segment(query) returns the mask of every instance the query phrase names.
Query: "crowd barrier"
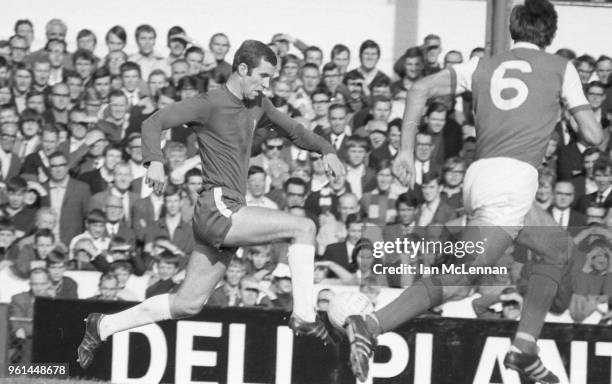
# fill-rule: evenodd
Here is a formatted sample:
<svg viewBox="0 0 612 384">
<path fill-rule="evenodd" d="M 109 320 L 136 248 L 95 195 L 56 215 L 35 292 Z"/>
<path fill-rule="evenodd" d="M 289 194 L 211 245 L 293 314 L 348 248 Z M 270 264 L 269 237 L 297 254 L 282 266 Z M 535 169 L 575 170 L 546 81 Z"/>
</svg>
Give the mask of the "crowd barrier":
<svg viewBox="0 0 612 384">
<path fill-rule="evenodd" d="M 83 371 L 76 363 L 76 349 L 83 334 L 83 318 L 91 311 L 113 312 L 128 307 L 131 303 L 39 299 L 35 305 L 33 362 L 69 363 L 70 376 L 104 380 L 121 383 L 226 383 L 233 384 L 256 383 L 354 383 L 348 364 L 348 347 L 345 340 L 336 347 L 325 347 L 307 338 L 294 338 L 287 325 L 288 314 L 280 311 L 233 308 L 206 308 L 198 315 L 187 320 L 167 321 L 116 334 L 101 347 L 92 366 Z M 390 383 L 441 384 L 472 383 L 476 384 L 493 383 L 520 384 L 516 372 L 505 370 L 501 364 L 517 322 L 447 318 L 420 318 L 406 324 L 398 330 L 381 336 L 368 383 Z M 539 344 L 543 361 L 561 377 L 561 382 L 567 384 L 607 383 L 611 381 L 612 330 L 603 326 L 559 324 L 546 324 Z"/>
</svg>

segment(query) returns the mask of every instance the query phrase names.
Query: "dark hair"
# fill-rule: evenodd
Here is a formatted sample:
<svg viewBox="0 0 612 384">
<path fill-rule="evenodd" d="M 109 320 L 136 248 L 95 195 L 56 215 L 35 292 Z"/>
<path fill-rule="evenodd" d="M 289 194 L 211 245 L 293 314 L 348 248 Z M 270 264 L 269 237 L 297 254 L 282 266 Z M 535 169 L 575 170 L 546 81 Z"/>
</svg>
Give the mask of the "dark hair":
<svg viewBox="0 0 612 384">
<path fill-rule="evenodd" d="M 350 225 L 355 223 L 362 224 L 365 222 L 364 217 L 359 213 L 352 213 L 346 216 L 346 227 L 347 229 Z"/>
<path fill-rule="evenodd" d="M 82 29 L 78 32 L 77 36 L 77 40 L 78 40 L 85 37 L 92 36 L 94 40 L 94 44 L 97 44 L 97 38 L 94 32 L 88 29 Z"/>
<path fill-rule="evenodd" d="M 174 26 L 170 28 L 167 33 L 167 38 L 169 44 L 170 41 L 172 36 L 180 34 L 184 34 L 187 32 L 180 26 Z"/>
<path fill-rule="evenodd" d="M 0 231 L 9 231 L 14 232 L 16 228 L 12 220 L 8 217 L 0 217 Z"/>
<path fill-rule="evenodd" d="M 331 93 L 326 87 L 322 86 L 318 86 L 312 93 L 311 96 L 311 100 L 315 98 L 313 97 L 316 95 L 324 95 L 329 99 L 331 99 L 332 95 Z"/>
<path fill-rule="evenodd" d="M 120 72 L 122 76 L 125 72 L 132 70 L 137 70 L 140 78 L 141 74 L 141 69 L 138 63 L 127 61 L 120 65 Z"/>
<path fill-rule="evenodd" d="M 302 66 L 301 70 L 303 74 L 304 70 L 308 68 L 316 70 L 318 72 L 320 72 L 319 68 L 316 64 L 312 63 L 306 63 Z"/>
<path fill-rule="evenodd" d="M 385 169 L 392 169 L 392 161 L 389 159 L 385 158 L 381 160 L 376 164 L 375 171 L 377 174 L 381 171 Z"/>
<path fill-rule="evenodd" d="M 590 66 L 594 68 L 596 66 L 596 62 L 594 58 L 591 56 L 587 54 L 579 56 L 575 59 L 574 64 L 577 68 L 581 63 L 586 63 L 590 65 Z"/>
<path fill-rule="evenodd" d="M 201 47 L 195 46 L 190 46 L 184 53 L 184 57 L 191 53 L 198 53 L 204 56 L 204 51 Z"/>
<path fill-rule="evenodd" d="M 441 180 L 440 175 L 437 171 L 432 171 L 425 173 L 422 177 L 422 185 L 428 184 L 429 183 L 433 181 L 435 181 L 439 184 L 441 184 Z"/>
<path fill-rule="evenodd" d="M 55 236 L 52 230 L 47 228 L 41 228 L 36 231 L 34 235 L 35 243 L 40 237 L 51 238 L 53 243 L 54 241 L 55 243 Z"/>
<path fill-rule="evenodd" d="M 350 56 L 350 51 L 348 47 L 346 45 L 340 44 L 336 44 L 332 49 L 330 55 L 330 56 L 332 59 L 336 57 L 335 56 L 343 52 L 348 52 Z"/>
<path fill-rule="evenodd" d="M 605 173 L 611 169 L 612 169 L 612 160 L 606 156 L 602 156 L 595 161 L 593 168 L 593 173 L 597 172 L 601 172 Z"/>
<path fill-rule="evenodd" d="M 73 63 L 76 67 L 76 61 L 80 59 L 88 61 L 92 64 L 95 62 L 95 58 L 92 52 L 88 50 L 82 49 L 78 49 L 73 55 Z"/>
<path fill-rule="evenodd" d="M 138 38 L 141 33 L 152 33 L 156 38 L 156 32 L 154 28 L 151 25 L 147 24 L 142 24 L 137 27 L 135 31 L 135 38 L 138 39 Z"/>
<path fill-rule="evenodd" d="M 532 43 L 542 48 L 549 46 L 554 38 L 557 28 L 557 21 L 558 17 L 553 5 L 547 0 L 526 0 L 524 5 L 517 5 L 512 9 L 510 17 L 510 30 L 511 38 L 515 41 L 520 41 Z"/>
<path fill-rule="evenodd" d="M 126 31 L 123 27 L 119 25 L 116 25 L 109 29 L 105 36 L 105 40 L 108 41 L 110 33 L 115 35 L 125 44 L 127 40 L 127 35 Z"/>
<path fill-rule="evenodd" d="M 343 82 L 346 86 L 350 80 L 363 80 L 365 79 L 363 75 L 360 72 L 356 71 L 350 71 L 345 74 L 343 81 Z"/>
<path fill-rule="evenodd" d="M 576 58 L 576 54 L 573 50 L 566 48 L 561 48 L 556 51 L 555 54 L 566 59 L 570 61 L 574 60 Z"/>
<path fill-rule="evenodd" d="M 288 189 L 288 185 L 298 185 L 303 187 L 306 194 L 308 188 L 307 187 L 307 183 L 302 178 L 296 177 L 291 177 L 285 181 L 284 184 L 284 189 L 285 193 Z"/>
<path fill-rule="evenodd" d="M 55 44 L 62 44 L 64 48 L 63 49 L 64 53 L 66 51 L 67 45 L 65 41 L 64 40 L 56 39 L 51 39 L 50 41 L 49 39 L 45 45 L 45 51 L 49 51 L 50 47 L 50 45 Z"/>
<path fill-rule="evenodd" d="M 470 58 L 474 57 L 475 55 L 480 53 L 484 53 L 485 51 L 484 47 L 475 47 L 470 53 Z"/>
<path fill-rule="evenodd" d="M 380 46 L 375 41 L 367 39 L 360 45 L 359 52 L 360 57 L 366 49 L 372 48 L 376 49 L 378 56 L 380 57 L 381 52 L 380 50 Z"/>
<path fill-rule="evenodd" d="M 401 194 L 397 197 L 395 205 L 396 206 L 396 210 L 399 210 L 399 204 L 405 204 L 409 206 L 410 207 L 416 208 L 419 204 L 419 200 L 415 193 L 411 191 L 407 191 L 407 192 Z"/>
<path fill-rule="evenodd" d="M 348 113 L 348 108 L 346 105 L 342 104 L 333 104 L 329 107 L 328 114 L 331 114 L 332 111 L 339 109 L 342 109 L 346 112 L 344 113 Z"/>
<path fill-rule="evenodd" d="M 252 70 L 260 65 L 262 59 L 275 66 L 277 65 L 277 58 L 275 54 L 269 46 L 257 40 L 245 40 L 238 49 L 235 54 L 232 67 L 232 71 L 235 72 L 238 70 L 238 66 L 242 63 L 246 64 L 248 68 L 248 74 L 250 74 Z"/>
<path fill-rule="evenodd" d="M 266 174 L 265 170 L 262 167 L 254 165 L 248 168 L 248 179 L 251 176 L 255 174 L 260 174 L 260 173 L 265 175 Z"/>
<path fill-rule="evenodd" d="M 324 64 L 322 68 L 322 72 L 331 71 L 338 69 L 340 68 L 336 65 L 336 64 L 332 62 L 327 62 L 329 63 Z"/>
<path fill-rule="evenodd" d="M 196 76 L 194 75 L 190 75 L 192 76 L 186 76 L 180 79 L 177 84 L 177 88 L 179 92 L 186 88 L 193 88 L 198 91 L 198 80 Z"/>
<path fill-rule="evenodd" d="M 157 256 L 158 258 L 158 263 L 164 262 L 163 263 L 171 264 L 178 268 L 180 264 L 180 256 L 176 255 L 168 250 L 164 250 Z"/>
<path fill-rule="evenodd" d="M 60 263 L 65 265 L 68 261 L 68 257 L 67 257 L 66 253 L 62 252 L 58 249 L 54 249 L 47 255 L 46 259 L 46 263 L 47 267 L 48 267 L 54 264 L 60 264 Z"/>
<path fill-rule="evenodd" d="M 588 92 L 593 88 L 595 87 L 600 88 L 605 91 L 606 87 L 601 81 L 594 80 L 594 81 L 589 82 L 587 86 L 586 87 L 586 91 Z"/>
<path fill-rule="evenodd" d="M 14 176 L 7 180 L 6 185 L 7 191 L 11 192 L 15 192 L 24 191 L 27 189 L 27 182 L 20 176 Z"/>
<path fill-rule="evenodd" d="M 95 71 L 92 75 L 92 82 L 94 82 L 99 79 L 101 78 L 108 77 L 110 78 L 111 74 L 108 68 L 106 67 L 102 67 L 95 70 Z"/>
<path fill-rule="evenodd" d="M 178 195 L 179 195 L 180 198 L 181 189 L 177 186 L 173 184 L 169 183 L 164 190 L 164 191 L 163 195 L 164 199 L 171 196 Z"/>
<path fill-rule="evenodd" d="M 448 114 L 448 109 L 443 103 L 437 102 L 432 102 L 428 107 L 426 111 L 425 116 L 429 116 L 434 112 L 447 112 Z"/>
<path fill-rule="evenodd" d="M 411 47 L 407 49 L 404 55 L 405 58 L 419 58 L 422 62 L 423 60 L 423 54 L 422 50 L 418 47 L 414 46 L 416 47 Z"/>
<path fill-rule="evenodd" d="M 102 210 L 98 209 L 93 209 L 87 214 L 86 221 L 88 223 L 106 223 L 107 219 L 105 214 Z"/>
<path fill-rule="evenodd" d="M 28 19 L 19 19 L 15 22 L 14 27 L 14 32 L 17 33 L 18 27 L 25 24 L 25 25 L 29 25 L 32 29 L 33 27 L 33 26 L 32 22 Z"/>
<path fill-rule="evenodd" d="M 203 177 L 203 174 L 200 168 L 196 167 L 194 167 L 186 172 L 185 177 L 185 181 L 188 181 L 190 177 Z"/>
</svg>

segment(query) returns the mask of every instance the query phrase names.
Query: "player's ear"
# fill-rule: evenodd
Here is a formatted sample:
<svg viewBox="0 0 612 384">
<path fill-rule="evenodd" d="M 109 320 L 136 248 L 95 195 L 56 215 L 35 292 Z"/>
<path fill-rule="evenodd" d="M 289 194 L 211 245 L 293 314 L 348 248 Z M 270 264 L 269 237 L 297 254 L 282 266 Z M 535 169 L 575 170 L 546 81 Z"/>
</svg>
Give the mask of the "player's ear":
<svg viewBox="0 0 612 384">
<path fill-rule="evenodd" d="M 240 63 L 238 67 L 238 72 L 241 77 L 247 76 L 248 72 L 248 68 L 247 64 L 243 63 Z"/>
</svg>

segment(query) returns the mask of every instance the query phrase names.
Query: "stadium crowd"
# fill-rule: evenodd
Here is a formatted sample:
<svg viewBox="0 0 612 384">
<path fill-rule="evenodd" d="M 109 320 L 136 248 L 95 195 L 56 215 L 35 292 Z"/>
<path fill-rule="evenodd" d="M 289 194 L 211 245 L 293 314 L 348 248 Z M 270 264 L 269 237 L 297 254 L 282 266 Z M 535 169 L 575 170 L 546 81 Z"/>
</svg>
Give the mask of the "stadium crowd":
<svg viewBox="0 0 612 384">
<path fill-rule="evenodd" d="M 77 51 L 67 52 L 65 22 L 54 18 L 45 25 L 47 41 L 44 47 L 31 47 L 34 25 L 28 20 L 17 20 L 12 37 L 0 41 L 0 270 L 29 282 L 31 290 L 13 296 L 10 306 L 13 338 L 30 339 L 33 297 L 77 298 L 77 283 L 63 274 L 68 270 L 101 271 L 96 300 L 134 300 L 139 296 L 125 287 L 132 275 L 150 277 L 146 297 L 176 290 L 194 244 L 191 222 L 195 202 L 203 182 L 194 126 L 176 126 L 163 134 L 168 184 L 162 195 L 154 194 L 144 181 L 145 169 L 142 164 L 141 125 L 146 118 L 165 106 L 222 86 L 233 69 L 226 56 L 231 42 L 225 33 L 213 34 L 207 47 L 200 46 L 179 26 L 172 27 L 164 38 L 170 53 L 166 58 L 156 53 L 157 31 L 150 25 L 140 25 L 133 34 L 139 52 L 124 52 L 129 33 L 122 26 L 111 27 L 103 38 L 109 52 L 102 58 L 94 55 L 99 36 L 84 28 L 77 33 Z M 278 74 L 271 82 L 268 95 L 275 106 L 333 144 L 346 166 L 346 177 L 329 181 L 319 156 L 296 147 L 274 130 L 256 130 L 248 176 L 247 204 L 281 210 L 310 218 L 318 225 L 315 282 L 330 285 L 358 285 L 374 302 L 381 287 L 409 287 L 420 275 L 378 275 L 372 272 L 374 264 L 434 266 L 455 261 L 453 255 L 438 252 L 414 255 L 390 253 L 381 258 L 373 257 L 373 243 L 404 238 L 443 241 L 456 239 L 465 222 L 461 189 L 464 173 L 475 157 L 476 136 L 469 93 L 430 100 L 415 142 L 416 184 L 412 189 L 401 184 L 392 173 L 392 161 L 398 150 L 406 92 L 420 78 L 469 59 L 453 49 L 443 53 L 441 37 L 429 34 L 420 46 L 410 47 L 397 60 L 390 75 L 377 68 L 381 50 L 375 41 L 365 40 L 357 53 L 338 43 L 329 54 L 290 35 L 278 33 L 268 42 L 280 58 Z M 560 50 L 556 53 L 574 62 L 588 99 L 605 130 L 606 140 L 600 147 L 588 147 L 576 133 L 576 124 L 567 112 L 560 116 L 541 167 L 536 202 L 571 232 L 580 251 L 572 261 L 551 311 L 559 313 L 568 309 L 576 323 L 601 310 L 605 322 L 612 317 L 602 309 L 612 293 L 612 209 L 612 171 L 610 125 L 612 118 L 612 58 Z M 208 301 L 209 305 L 292 309 L 290 275 L 287 265 L 286 242 L 241 248 L 227 270 L 225 279 Z M 512 271 L 492 284 L 474 288 L 482 294 L 472 305 L 479 317 L 517 319 L 532 261 L 539 256 L 515 247 L 500 262 Z M 316 305 L 325 311 L 334 290 L 320 291 Z M 484 49 L 476 46 L 469 56 L 484 55 Z M 501 312 L 490 308 L 501 302 Z"/>
</svg>

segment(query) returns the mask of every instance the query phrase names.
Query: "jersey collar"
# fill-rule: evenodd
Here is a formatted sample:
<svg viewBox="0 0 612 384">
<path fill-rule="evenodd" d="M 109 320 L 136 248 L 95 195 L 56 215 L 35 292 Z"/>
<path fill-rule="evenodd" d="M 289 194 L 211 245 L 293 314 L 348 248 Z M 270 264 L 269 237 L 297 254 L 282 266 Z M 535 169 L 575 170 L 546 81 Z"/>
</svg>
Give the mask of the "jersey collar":
<svg viewBox="0 0 612 384">
<path fill-rule="evenodd" d="M 526 42 L 518 42 L 513 45 L 512 49 L 522 48 L 529 49 L 540 50 L 540 47 L 532 43 Z"/>
</svg>

